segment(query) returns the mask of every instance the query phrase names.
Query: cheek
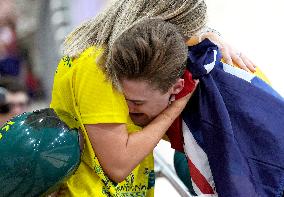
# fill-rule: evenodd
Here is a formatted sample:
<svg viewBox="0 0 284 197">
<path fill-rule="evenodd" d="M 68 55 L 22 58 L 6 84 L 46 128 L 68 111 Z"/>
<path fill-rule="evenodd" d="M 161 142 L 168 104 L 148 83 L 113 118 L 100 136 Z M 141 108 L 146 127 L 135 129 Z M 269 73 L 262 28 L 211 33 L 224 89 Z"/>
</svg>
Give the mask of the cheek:
<svg viewBox="0 0 284 197">
<path fill-rule="evenodd" d="M 162 100 L 158 103 L 157 103 L 150 108 L 152 112 L 153 115 L 156 116 L 162 112 L 163 110 L 167 108 L 169 102 L 167 101 L 169 100 L 164 100 L 163 102 Z"/>
</svg>

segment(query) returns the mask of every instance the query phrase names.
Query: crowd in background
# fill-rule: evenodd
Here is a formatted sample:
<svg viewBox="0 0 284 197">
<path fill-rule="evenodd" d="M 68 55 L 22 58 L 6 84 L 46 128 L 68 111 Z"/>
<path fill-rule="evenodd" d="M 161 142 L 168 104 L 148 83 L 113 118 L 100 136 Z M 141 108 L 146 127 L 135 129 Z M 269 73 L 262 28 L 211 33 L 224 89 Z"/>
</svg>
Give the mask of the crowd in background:
<svg viewBox="0 0 284 197">
<path fill-rule="evenodd" d="M 0 3 L 0 89 L 0 124 L 2 124 L 8 119 L 15 115 L 22 113 L 27 110 L 28 105 L 30 100 L 41 98 L 43 98 L 43 93 L 39 79 L 35 75 L 33 71 L 33 66 L 28 49 L 22 44 L 18 38 L 17 33 L 17 10 L 14 1 L 8 0 L 1 0 Z"/>
<path fill-rule="evenodd" d="M 74 0 L 65 2 L 64 0 L 60 1 L 54 1 L 51 0 L 46 3 L 44 1 L 34 2 L 34 9 L 38 8 L 40 10 L 44 8 L 46 12 L 42 13 L 33 11 L 27 11 L 31 8 L 25 8 L 25 5 L 33 1 L 27 0 L 23 2 L 15 0 L 1 0 L 0 3 L 0 86 L 1 90 L 0 111 L 0 125 L 15 114 L 13 113 L 9 115 L 5 112 L 8 110 L 10 114 L 13 104 L 9 100 L 10 96 L 4 94 L 10 93 L 6 86 L 9 82 L 8 86 L 22 86 L 19 89 L 23 90 L 29 98 L 30 107 L 24 109 L 29 111 L 38 108 L 38 102 L 33 101 L 39 101 L 43 107 L 47 107 L 51 96 L 51 92 L 53 77 L 53 73 L 56 67 L 58 59 L 57 55 L 60 53 L 56 43 L 51 39 L 55 39 L 58 32 L 53 29 L 60 30 L 62 26 L 54 27 L 43 24 L 53 23 L 52 18 L 56 17 L 62 8 L 62 14 L 68 6 L 69 18 L 67 20 L 69 31 L 83 21 L 95 15 L 112 0 L 86 0 L 80 1 Z M 36 28 L 26 25 L 31 22 L 23 19 L 30 20 L 35 20 Z M 41 29 L 49 28 L 49 36 L 46 35 L 47 32 Z M 56 9 L 49 14 L 48 7 Z M 46 17 L 49 19 L 41 20 L 41 17 Z M 78 12 L 78 6 L 80 11 Z M 28 30 L 22 30 L 26 28 Z M 28 15 L 28 17 L 23 15 Z"/>
</svg>

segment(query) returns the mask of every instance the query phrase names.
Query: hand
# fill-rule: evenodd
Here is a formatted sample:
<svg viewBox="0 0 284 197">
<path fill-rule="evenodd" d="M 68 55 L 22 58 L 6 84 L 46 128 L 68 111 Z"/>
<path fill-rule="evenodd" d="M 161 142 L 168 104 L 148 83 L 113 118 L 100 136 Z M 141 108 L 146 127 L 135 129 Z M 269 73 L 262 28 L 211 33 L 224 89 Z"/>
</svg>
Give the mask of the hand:
<svg viewBox="0 0 284 197">
<path fill-rule="evenodd" d="M 256 70 L 256 65 L 244 54 L 240 52 L 224 41 L 222 37 L 213 32 L 209 32 L 202 34 L 202 39 L 201 37 L 200 41 L 206 38 L 210 39 L 212 42 L 218 46 L 222 53 L 223 58 L 224 62 L 231 65 L 235 65 L 240 68 L 249 72 L 255 72 Z"/>
<path fill-rule="evenodd" d="M 171 99 L 170 104 L 167 109 L 166 108 L 163 112 L 166 116 L 167 114 L 167 113 L 172 115 L 176 115 L 178 116 L 183 110 L 191 97 L 195 91 L 196 88 L 199 82 L 198 78 L 197 80 L 193 80 L 195 81 L 194 89 L 189 93 L 181 98 L 177 99 L 178 100 Z"/>
</svg>

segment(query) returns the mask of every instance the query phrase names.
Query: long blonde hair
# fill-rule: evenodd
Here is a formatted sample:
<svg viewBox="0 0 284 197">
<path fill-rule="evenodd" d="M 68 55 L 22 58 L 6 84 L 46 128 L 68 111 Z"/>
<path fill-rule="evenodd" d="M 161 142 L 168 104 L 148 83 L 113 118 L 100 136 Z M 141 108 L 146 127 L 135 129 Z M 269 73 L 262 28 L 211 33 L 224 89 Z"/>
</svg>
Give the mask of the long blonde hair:
<svg viewBox="0 0 284 197">
<path fill-rule="evenodd" d="M 115 40 L 122 32 L 130 27 L 135 23 L 142 20 L 152 18 L 158 18 L 176 25 L 180 32 L 185 38 L 189 38 L 205 26 L 207 19 L 207 15 L 206 13 L 207 9 L 204 0 L 117 0 L 103 12 L 96 17 L 86 22 L 81 25 L 68 35 L 64 43 L 64 49 L 63 54 L 73 58 L 78 56 L 86 49 L 92 46 L 104 47 L 104 53 L 101 59 L 104 61 L 99 61 L 102 68 L 110 78 L 112 78 L 110 70 L 110 50 Z"/>
</svg>

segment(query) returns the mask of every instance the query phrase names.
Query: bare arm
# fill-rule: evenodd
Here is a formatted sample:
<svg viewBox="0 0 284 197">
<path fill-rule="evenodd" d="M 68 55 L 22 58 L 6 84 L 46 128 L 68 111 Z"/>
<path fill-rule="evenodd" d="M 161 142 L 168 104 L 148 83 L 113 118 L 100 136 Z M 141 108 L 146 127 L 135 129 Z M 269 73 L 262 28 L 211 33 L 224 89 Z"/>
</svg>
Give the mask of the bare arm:
<svg viewBox="0 0 284 197">
<path fill-rule="evenodd" d="M 125 124 L 105 124 L 85 125 L 91 142 L 102 167 L 104 171 L 108 176 L 111 179 L 116 182 L 122 182 L 130 173 L 156 146 L 173 122 L 182 111 L 191 95 L 174 102 L 158 116 L 148 125 L 138 132 L 128 134 Z"/>
</svg>

